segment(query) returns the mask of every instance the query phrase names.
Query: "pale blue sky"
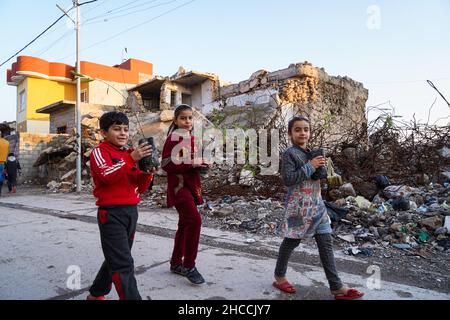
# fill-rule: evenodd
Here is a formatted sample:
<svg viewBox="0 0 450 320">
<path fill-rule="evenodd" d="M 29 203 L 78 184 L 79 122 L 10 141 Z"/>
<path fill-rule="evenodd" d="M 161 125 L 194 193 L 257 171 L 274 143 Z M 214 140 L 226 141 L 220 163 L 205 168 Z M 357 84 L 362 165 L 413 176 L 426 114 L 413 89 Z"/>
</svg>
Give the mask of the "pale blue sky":
<svg viewBox="0 0 450 320">
<path fill-rule="evenodd" d="M 100 0 L 82 7 L 82 46 L 81 59 L 111 66 L 131 57 L 153 62 L 155 75 L 173 75 L 181 65 L 188 69 L 217 73 L 224 80 L 235 82 L 247 79 L 254 71 L 261 69 L 272 71 L 284 68 L 292 63 L 308 61 L 334 75 L 348 76 L 363 83 L 369 92 L 368 106 L 390 101 L 398 114 L 409 120 L 415 112 L 416 118 L 427 120 L 429 107 L 437 97 L 430 120 L 450 116 L 450 108 L 424 80 L 431 79 L 450 101 L 450 0 L 329 1 L 283 0 L 272 1 L 264 0 L 196 0 L 190 3 L 190 0 Z M 0 0 L 0 37 L 1 41 L 0 58 L 2 62 L 36 36 L 61 14 L 55 3 L 65 8 L 71 7 L 71 0 L 46 0 L 34 1 Z M 74 65 L 75 35 L 68 27 L 69 23 L 64 19 L 22 53 L 53 61 L 63 62 Z M 6 68 L 11 66 L 12 61 L 1 68 L 0 94 L 2 98 L 0 120 L 15 120 L 15 88 L 6 85 Z M 381 12 L 380 29 L 369 29 L 366 24 L 370 16 L 367 11 L 371 5 L 377 5 Z M 148 23 L 95 46 L 91 46 L 125 30 L 152 19 Z M 172 12 L 164 13 L 183 4 L 188 4 Z M 102 20 L 109 16 L 109 21 Z"/>
</svg>

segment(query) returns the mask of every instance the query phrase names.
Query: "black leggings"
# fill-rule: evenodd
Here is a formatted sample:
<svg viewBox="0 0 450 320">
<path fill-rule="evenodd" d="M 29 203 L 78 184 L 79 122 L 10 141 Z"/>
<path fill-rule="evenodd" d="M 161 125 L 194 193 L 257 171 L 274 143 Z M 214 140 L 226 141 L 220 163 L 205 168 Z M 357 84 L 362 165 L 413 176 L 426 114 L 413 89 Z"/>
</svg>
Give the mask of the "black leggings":
<svg viewBox="0 0 450 320">
<path fill-rule="evenodd" d="M 337 290 L 342 289 L 343 285 L 337 273 L 332 243 L 332 238 L 331 234 L 316 234 L 315 238 L 319 251 L 320 258 L 331 290 Z M 279 250 L 279 253 L 275 270 L 275 277 L 284 277 L 286 274 L 288 261 L 294 249 L 300 245 L 301 239 L 296 239 L 284 238 Z"/>
</svg>

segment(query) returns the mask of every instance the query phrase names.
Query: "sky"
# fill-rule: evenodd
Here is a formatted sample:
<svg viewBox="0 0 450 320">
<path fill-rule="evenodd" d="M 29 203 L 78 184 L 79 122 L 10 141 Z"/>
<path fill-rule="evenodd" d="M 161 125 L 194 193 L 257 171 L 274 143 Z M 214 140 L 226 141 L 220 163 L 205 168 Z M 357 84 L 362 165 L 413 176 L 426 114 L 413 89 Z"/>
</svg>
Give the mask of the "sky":
<svg viewBox="0 0 450 320">
<path fill-rule="evenodd" d="M 245 80 L 254 72 L 261 69 L 272 71 L 287 68 L 290 64 L 307 61 L 333 75 L 347 76 L 363 84 L 369 91 L 367 106 L 393 107 L 397 115 L 408 121 L 414 116 L 418 120 L 432 123 L 441 118 L 439 124 L 447 124 L 450 120 L 450 107 L 426 81 L 430 79 L 450 102 L 450 0 L 404 0 L 368 1 L 244 0 L 100 0 L 81 6 L 81 59 L 107 65 L 115 65 L 131 57 L 152 62 L 155 74 L 164 76 L 173 75 L 182 65 L 185 69 L 215 73 L 223 80 L 234 82 Z M 68 9 L 73 5 L 71 0 L 0 0 L 0 63 L 6 60 L 39 34 L 62 14 L 55 4 Z M 75 32 L 69 19 L 65 18 L 20 54 L 34 56 L 50 61 L 75 65 Z M 0 68 L 1 122 L 16 120 L 16 87 L 6 85 L 6 71 L 16 58 Z M 370 111 L 369 119 L 377 116 L 377 111 Z"/>
</svg>

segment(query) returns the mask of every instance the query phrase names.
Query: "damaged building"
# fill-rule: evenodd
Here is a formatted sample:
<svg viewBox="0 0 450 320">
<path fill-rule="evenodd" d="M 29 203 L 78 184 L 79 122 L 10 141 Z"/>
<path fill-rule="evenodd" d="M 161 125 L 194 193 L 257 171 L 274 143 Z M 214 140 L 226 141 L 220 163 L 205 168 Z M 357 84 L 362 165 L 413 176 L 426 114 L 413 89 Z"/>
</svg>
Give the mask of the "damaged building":
<svg viewBox="0 0 450 320">
<path fill-rule="evenodd" d="M 348 136 L 361 137 L 361 132 L 365 133 L 367 126 L 367 121 L 365 113 L 365 105 L 368 98 L 368 90 L 364 88 L 362 84 L 347 77 L 330 76 L 323 69 L 314 67 L 311 63 L 306 62 L 298 64 L 292 64 L 288 68 L 272 72 L 264 70 L 257 71 L 247 80 L 220 88 L 220 97 L 203 112 L 213 118 L 214 122 L 225 128 L 236 125 L 246 128 L 274 128 L 279 129 L 282 138 L 287 136 L 286 127 L 288 121 L 295 115 L 306 115 L 311 120 L 314 137 L 313 144 L 324 147 L 335 144 L 342 143 Z M 362 134 L 363 140 L 357 143 L 366 144 L 366 134 Z"/>
<path fill-rule="evenodd" d="M 173 119 L 173 111 L 175 106 L 182 103 L 190 104 L 196 109 L 203 119 L 209 119 L 209 124 L 219 128 L 268 129 L 279 129 L 281 137 L 286 137 L 286 124 L 296 114 L 308 115 L 313 123 L 313 130 L 317 133 L 314 144 L 326 147 L 325 143 L 342 143 L 342 136 L 362 136 L 355 134 L 351 135 L 343 133 L 365 132 L 367 121 L 365 114 L 365 104 L 369 94 L 362 84 L 347 77 L 335 77 L 329 75 L 323 70 L 307 62 L 291 65 L 287 68 L 272 72 L 261 70 L 256 72 L 248 79 L 234 84 L 226 83 L 213 73 L 194 71 L 187 71 L 181 66 L 175 75 L 165 77 L 153 75 L 145 81 L 130 87 L 125 91 L 121 90 L 124 96 L 124 105 L 120 107 L 99 103 L 91 93 L 87 102 L 82 104 L 83 116 L 83 136 L 89 136 L 92 141 L 98 141 L 98 119 L 103 112 L 113 109 L 127 111 L 130 121 L 130 136 L 134 144 L 142 135 L 154 137 L 159 150 L 161 150 L 170 124 Z M 41 114 L 49 114 L 49 131 L 53 134 L 72 134 L 74 105 L 72 101 L 61 100 L 36 110 Z M 82 152 L 87 158 L 92 143 L 90 143 Z M 48 150 L 44 142 L 39 150 Z M 365 143 L 366 133 L 364 133 L 362 142 Z M 72 164 L 73 153 L 70 160 Z"/>
</svg>

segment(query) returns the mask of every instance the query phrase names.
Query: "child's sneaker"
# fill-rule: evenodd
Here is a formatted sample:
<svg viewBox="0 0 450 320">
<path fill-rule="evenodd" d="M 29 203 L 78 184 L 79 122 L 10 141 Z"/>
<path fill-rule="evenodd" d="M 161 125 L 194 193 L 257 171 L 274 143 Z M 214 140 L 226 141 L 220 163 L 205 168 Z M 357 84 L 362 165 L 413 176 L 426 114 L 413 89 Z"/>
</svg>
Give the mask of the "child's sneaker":
<svg viewBox="0 0 450 320">
<path fill-rule="evenodd" d="M 96 297 L 91 295 L 88 295 L 86 299 L 87 300 L 107 300 L 105 296 L 100 296 Z"/>
<path fill-rule="evenodd" d="M 205 282 L 204 278 L 202 276 L 198 271 L 197 268 L 194 267 L 194 268 L 187 270 L 186 271 L 186 276 L 191 283 L 196 284 L 201 284 Z"/>
<path fill-rule="evenodd" d="M 182 276 L 186 276 L 186 270 L 187 272 L 186 267 L 185 269 L 182 265 L 178 265 L 176 266 L 171 266 L 170 269 L 171 272 Z"/>
</svg>

